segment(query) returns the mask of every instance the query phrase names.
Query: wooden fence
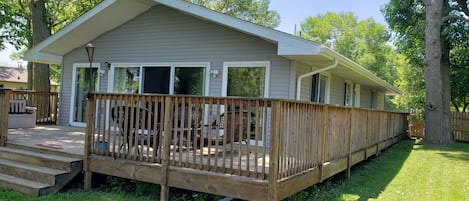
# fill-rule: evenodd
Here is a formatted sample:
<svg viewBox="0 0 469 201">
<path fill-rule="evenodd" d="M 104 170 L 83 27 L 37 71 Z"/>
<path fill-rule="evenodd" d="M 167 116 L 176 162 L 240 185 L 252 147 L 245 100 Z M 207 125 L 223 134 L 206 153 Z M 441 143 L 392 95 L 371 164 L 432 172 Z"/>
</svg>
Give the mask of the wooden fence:
<svg viewBox="0 0 469 201">
<path fill-rule="evenodd" d="M 469 113 L 452 112 L 451 118 L 451 122 L 453 131 L 454 139 L 458 141 L 460 141 L 469 142 Z"/>
<path fill-rule="evenodd" d="M 87 113 L 88 117 L 85 150 L 85 187 L 90 189 L 92 171 L 105 174 L 154 183 L 161 184 L 161 200 L 167 200 L 169 186 L 251 200 L 280 200 L 345 170 L 349 172 L 351 166 L 396 143 L 407 130 L 406 114 L 317 104 L 287 100 L 255 99 L 156 95 L 93 94 L 88 99 Z"/>
<path fill-rule="evenodd" d="M 451 115 L 451 125 L 454 139 L 457 141 L 462 141 L 469 142 L 469 113 L 462 112 L 452 112 Z M 409 122 L 409 136 L 412 137 L 420 138 L 424 138 L 425 134 L 425 125 L 424 120 L 413 120 Z"/>
</svg>

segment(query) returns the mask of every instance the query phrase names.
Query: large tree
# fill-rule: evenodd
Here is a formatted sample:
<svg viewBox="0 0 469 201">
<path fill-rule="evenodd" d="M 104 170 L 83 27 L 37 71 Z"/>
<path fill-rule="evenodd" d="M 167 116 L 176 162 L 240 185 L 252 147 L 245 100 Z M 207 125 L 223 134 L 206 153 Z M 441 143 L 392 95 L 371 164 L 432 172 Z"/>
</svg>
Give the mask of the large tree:
<svg viewBox="0 0 469 201">
<path fill-rule="evenodd" d="M 384 9 L 387 20 L 391 28 L 396 34 L 398 48 L 408 57 L 412 64 L 411 68 L 418 69 L 423 67 L 423 71 L 425 82 L 425 102 L 424 106 L 425 112 L 426 136 L 426 141 L 437 144 L 442 144 L 451 143 L 452 139 L 450 123 L 450 102 L 457 103 L 464 101 L 468 94 L 465 85 L 457 84 L 465 78 L 465 74 L 458 73 L 467 66 L 464 61 L 464 53 L 469 50 L 469 46 L 463 42 L 467 37 L 468 28 L 464 11 L 467 11 L 467 4 L 463 1 L 457 1 L 440 0 L 436 1 L 428 0 L 391 0 L 389 4 Z M 451 74 L 458 74 L 458 80 L 451 81 Z M 458 93 L 451 93 L 452 90 Z M 455 109 L 459 109 L 458 105 Z"/>
<path fill-rule="evenodd" d="M 5 0 L 0 2 L 1 9 L 0 24 L 0 30 L 2 30 L 2 36 L 0 36 L 0 49 L 5 48 L 5 43 L 11 43 L 17 50 L 21 49 L 26 50 L 33 47 L 52 34 L 59 30 L 67 24 L 75 19 L 82 14 L 103 0 L 75 1 L 77 0 Z M 28 88 L 37 91 L 50 91 L 49 70 L 49 65 L 45 64 L 32 63 L 28 63 Z"/>
</svg>

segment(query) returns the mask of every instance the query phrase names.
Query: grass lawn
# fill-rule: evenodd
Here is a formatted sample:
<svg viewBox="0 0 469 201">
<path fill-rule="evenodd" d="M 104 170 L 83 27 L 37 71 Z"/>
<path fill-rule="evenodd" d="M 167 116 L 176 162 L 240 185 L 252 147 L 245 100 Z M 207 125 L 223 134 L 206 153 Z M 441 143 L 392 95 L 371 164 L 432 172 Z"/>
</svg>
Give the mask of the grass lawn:
<svg viewBox="0 0 469 201">
<path fill-rule="evenodd" d="M 346 201 L 353 200 L 398 200 L 409 201 L 413 200 L 420 201 L 469 201 L 469 143 L 457 143 L 449 147 L 445 147 L 422 144 L 418 141 L 409 140 L 405 140 L 385 151 L 378 157 L 376 157 L 363 164 L 357 166 L 352 170 L 351 179 L 344 179 L 342 174 L 322 184 L 314 186 L 295 195 L 287 200 L 342 200 Z"/>
<path fill-rule="evenodd" d="M 457 143 L 449 147 L 444 147 L 429 145 L 422 145 L 419 141 L 405 140 L 385 151 L 378 157 L 374 157 L 366 162 L 354 167 L 351 174 L 351 179 L 344 179 L 343 174 L 294 195 L 287 200 L 362 200 L 400 200 L 407 201 L 412 200 L 423 201 L 469 201 L 469 143 Z M 91 200 L 128 201 L 133 200 L 138 201 L 155 200 L 156 196 L 137 196 L 133 194 L 118 192 L 83 192 L 63 193 L 35 198 L 22 194 L 0 189 L 0 201 L 80 201 Z M 171 195 L 171 200 L 217 200 L 221 198 L 204 194 L 200 194 L 196 197 L 186 194 Z"/>
</svg>

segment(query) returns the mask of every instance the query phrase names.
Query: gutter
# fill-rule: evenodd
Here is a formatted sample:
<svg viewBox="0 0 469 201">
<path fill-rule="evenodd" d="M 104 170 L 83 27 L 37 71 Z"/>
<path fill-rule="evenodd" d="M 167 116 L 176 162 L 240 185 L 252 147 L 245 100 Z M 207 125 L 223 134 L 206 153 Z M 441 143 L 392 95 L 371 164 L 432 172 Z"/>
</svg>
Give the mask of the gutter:
<svg viewBox="0 0 469 201">
<path fill-rule="evenodd" d="M 301 75 L 297 78 L 297 88 L 296 92 L 297 92 L 296 96 L 296 100 L 300 100 L 301 90 L 301 82 L 303 78 L 317 74 L 334 68 L 337 67 L 338 63 L 338 59 L 334 59 L 334 63 L 333 64 L 321 69 L 311 72 Z"/>
</svg>

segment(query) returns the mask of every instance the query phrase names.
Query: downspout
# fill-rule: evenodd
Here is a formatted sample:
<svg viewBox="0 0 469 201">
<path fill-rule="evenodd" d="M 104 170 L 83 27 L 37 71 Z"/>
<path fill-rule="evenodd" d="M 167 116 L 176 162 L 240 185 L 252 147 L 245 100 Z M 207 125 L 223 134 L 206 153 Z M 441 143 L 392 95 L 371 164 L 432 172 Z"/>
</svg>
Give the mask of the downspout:
<svg viewBox="0 0 469 201">
<path fill-rule="evenodd" d="M 296 100 L 300 100 L 301 90 L 301 82 L 303 78 L 310 76 L 335 68 L 338 64 L 338 59 L 335 58 L 333 64 L 324 68 L 311 72 L 301 75 L 297 78 L 297 89 Z"/>
</svg>

